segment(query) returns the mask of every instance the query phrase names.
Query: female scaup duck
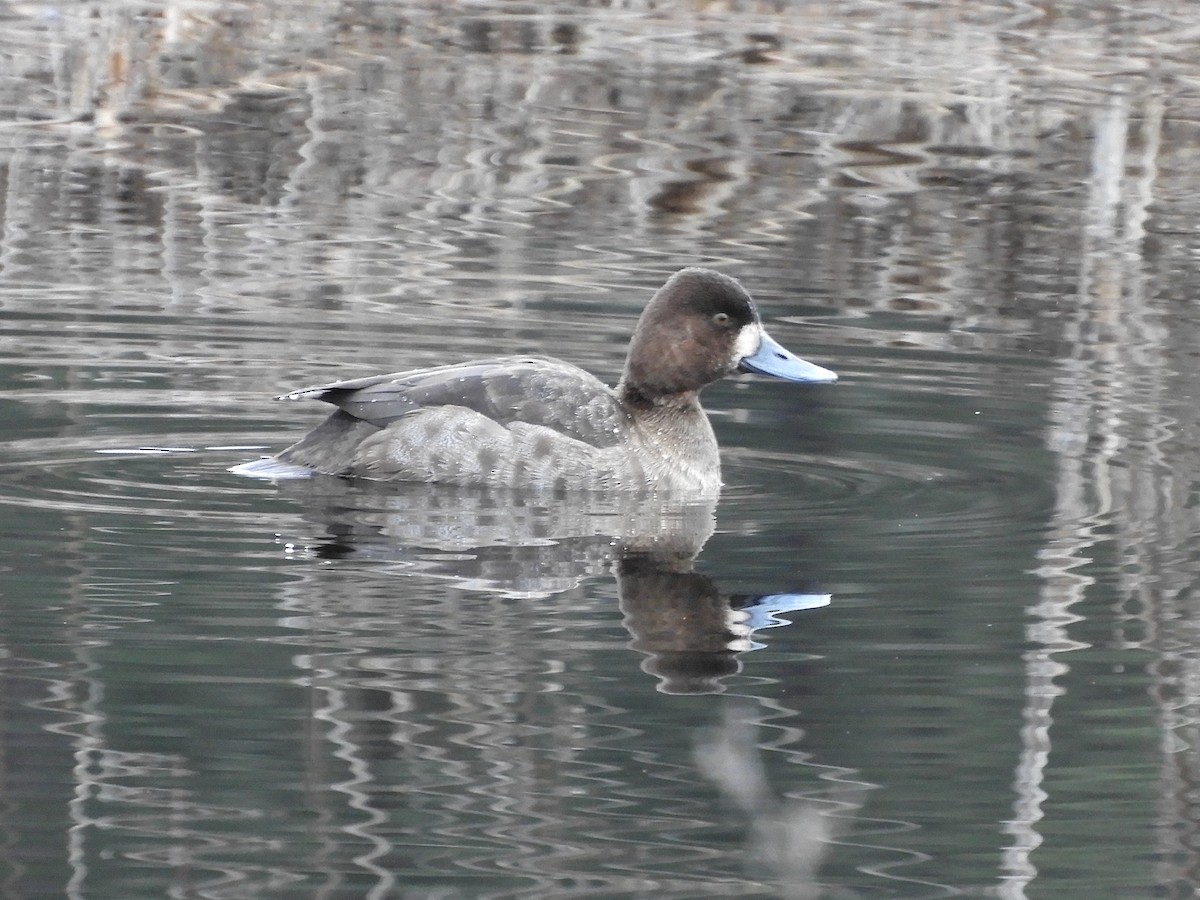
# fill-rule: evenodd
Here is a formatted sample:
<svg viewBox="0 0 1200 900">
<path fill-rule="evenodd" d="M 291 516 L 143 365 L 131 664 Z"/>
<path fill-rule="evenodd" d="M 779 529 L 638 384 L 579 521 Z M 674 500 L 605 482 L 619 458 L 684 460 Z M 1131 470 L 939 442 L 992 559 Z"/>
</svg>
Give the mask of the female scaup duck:
<svg viewBox="0 0 1200 900">
<path fill-rule="evenodd" d="M 578 367 L 552 358 L 507 357 L 349 380 L 294 391 L 276 399 L 317 398 L 338 407 L 322 424 L 259 470 L 263 475 L 297 466 L 323 473 L 387 481 L 435 482 L 562 490 L 663 490 L 715 496 L 721 485 L 717 440 L 697 396 L 703 387 L 740 369 L 796 382 L 834 383 L 835 373 L 794 356 L 766 334 L 751 297 L 735 279 L 711 270 L 689 267 L 673 275 L 652 297 L 635 328 L 622 378 L 614 390 Z"/>
</svg>

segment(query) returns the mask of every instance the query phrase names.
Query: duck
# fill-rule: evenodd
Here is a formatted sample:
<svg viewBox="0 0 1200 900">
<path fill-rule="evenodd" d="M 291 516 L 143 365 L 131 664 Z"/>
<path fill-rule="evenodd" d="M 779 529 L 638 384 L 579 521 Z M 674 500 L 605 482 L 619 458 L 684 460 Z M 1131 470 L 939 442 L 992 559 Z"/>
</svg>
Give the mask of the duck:
<svg viewBox="0 0 1200 900">
<path fill-rule="evenodd" d="M 240 467 L 244 474 L 323 474 L 387 482 L 420 482 L 555 491 L 656 491 L 710 497 L 719 493 L 722 481 L 718 441 L 698 398 L 703 387 L 737 372 L 754 373 L 796 383 L 834 383 L 836 373 L 790 353 L 767 333 L 752 297 L 735 278 L 707 268 L 689 267 L 676 272 L 653 294 L 637 322 L 619 383 L 612 388 L 581 368 L 549 356 L 508 356 L 338 381 L 291 391 L 276 400 L 317 399 L 337 408 L 306 436 L 269 459 Z"/>
</svg>

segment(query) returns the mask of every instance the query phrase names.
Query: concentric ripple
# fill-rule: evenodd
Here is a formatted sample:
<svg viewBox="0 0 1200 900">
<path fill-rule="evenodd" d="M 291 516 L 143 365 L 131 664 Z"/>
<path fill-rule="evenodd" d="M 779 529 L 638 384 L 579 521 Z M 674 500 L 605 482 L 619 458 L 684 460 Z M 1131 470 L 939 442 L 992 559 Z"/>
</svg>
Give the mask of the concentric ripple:
<svg viewBox="0 0 1200 900">
<path fill-rule="evenodd" d="M 28 440 L 11 442 L 3 446 L 1 505 L 67 514 L 82 513 L 158 519 L 173 517 L 204 520 L 223 519 L 251 507 L 246 493 L 220 489 L 232 486 L 221 476 L 223 461 L 253 455 L 263 449 L 263 445 L 223 439 L 215 434 L 213 442 L 186 446 L 182 443 L 129 445 L 128 441 L 64 440 Z"/>
</svg>

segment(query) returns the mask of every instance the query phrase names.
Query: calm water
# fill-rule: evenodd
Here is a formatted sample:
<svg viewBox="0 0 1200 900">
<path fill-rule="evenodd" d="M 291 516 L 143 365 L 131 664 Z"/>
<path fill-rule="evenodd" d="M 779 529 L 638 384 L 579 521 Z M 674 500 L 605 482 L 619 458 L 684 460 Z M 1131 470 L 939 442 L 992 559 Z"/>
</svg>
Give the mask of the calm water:
<svg viewBox="0 0 1200 900">
<path fill-rule="evenodd" d="M 915 897 L 1192 897 L 1200 878 L 1200 450 L 1200 311 L 1200 75 L 1192 4 L 821 3 L 314 3 L 0 4 L 0 573 L 0 896 L 92 898 Z M 229 475 L 227 467 L 283 447 L 322 417 L 318 404 L 272 403 L 273 394 L 324 380 L 515 351 L 556 354 L 614 380 L 634 317 L 670 271 L 699 262 L 743 278 L 780 342 L 843 376 L 832 388 L 735 379 L 705 394 L 725 455 L 726 490 L 716 507 L 584 502 L 322 479 L 276 485 Z"/>
</svg>

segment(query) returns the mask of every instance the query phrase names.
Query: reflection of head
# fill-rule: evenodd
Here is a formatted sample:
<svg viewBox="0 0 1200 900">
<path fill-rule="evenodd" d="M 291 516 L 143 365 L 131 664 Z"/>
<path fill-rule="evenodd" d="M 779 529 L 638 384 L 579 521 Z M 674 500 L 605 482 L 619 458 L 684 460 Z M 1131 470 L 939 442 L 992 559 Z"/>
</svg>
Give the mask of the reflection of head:
<svg viewBox="0 0 1200 900">
<path fill-rule="evenodd" d="M 722 595 L 713 579 L 692 570 L 693 558 L 674 554 L 630 553 L 620 558 L 617 568 L 619 596 L 625 624 L 633 639 L 630 647 L 648 655 L 641 669 L 660 678 L 659 691 L 670 694 L 723 693 L 722 679 L 742 671 L 737 654 L 763 646 L 752 641 L 755 630 L 789 624 L 786 618 L 777 618 L 778 613 L 812 609 L 830 604 L 830 595 L 821 593 L 785 593 L 765 595 Z"/>
<path fill-rule="evenodd" d="M 630 647 L 649 656 L 642 664 L 642 670 L 660 678 L 659 691 L 671 694 L 721 693 L 724 689 L 720 679 L 740 671 L 741 666 L 736 654 L 749 646 L 745 639 L 745 615 L 732 609 L 727 598 L 722 597 L 714 581 L 707 576 L 690 570 L 690 559 L 685 564 L 680 558 L 638 554 L 625 557 L 618 563 L 618 588 L 625 626 L 633 637 Z"/>
</svg>

